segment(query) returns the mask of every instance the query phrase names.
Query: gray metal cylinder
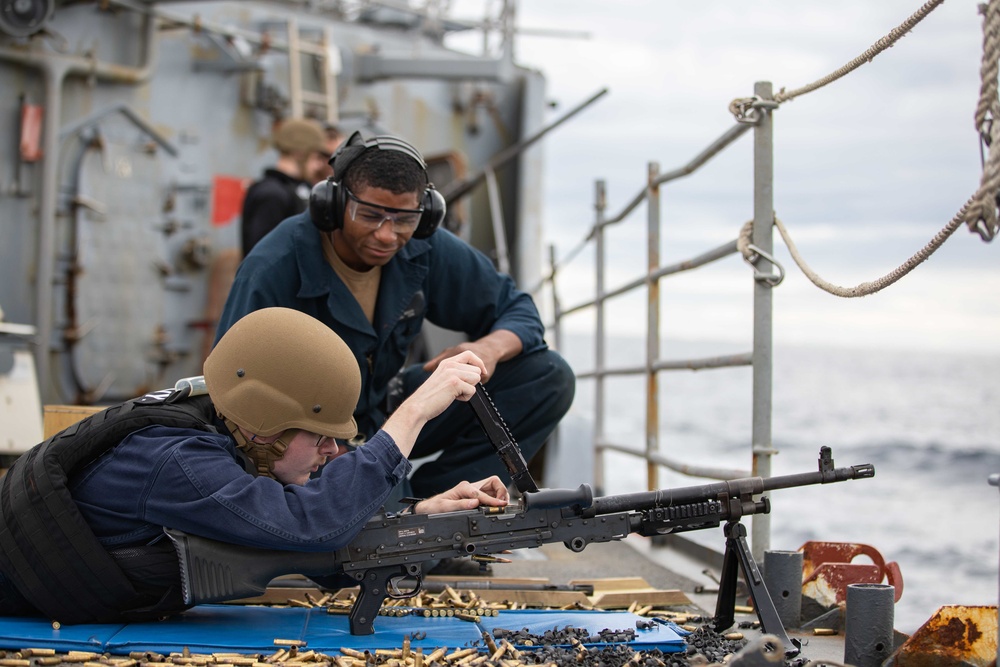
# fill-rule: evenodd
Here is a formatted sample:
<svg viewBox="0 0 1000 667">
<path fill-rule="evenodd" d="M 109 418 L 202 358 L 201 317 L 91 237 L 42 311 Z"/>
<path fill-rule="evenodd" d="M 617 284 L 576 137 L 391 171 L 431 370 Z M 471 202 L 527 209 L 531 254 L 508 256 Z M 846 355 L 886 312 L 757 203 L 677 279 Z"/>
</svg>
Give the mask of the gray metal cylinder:
<svg viewBox="0 0 1000 667">
<path fill-rule="evenodd" d="M 785 628 L 796 628 L 800 627 L 803 553 L 799 551 L 787 551 L 771 550 L 764 553 L 764 582 L 781 622 Z"/>
<path fill-rule="evenodd" d="M 892 654 L 893 646 L 894 604 L 895 588 L 887 584 L 850 584 L 847 588 L 845 618 L 845 663 L 859 667 L 879 667 Z"/>
</svg>

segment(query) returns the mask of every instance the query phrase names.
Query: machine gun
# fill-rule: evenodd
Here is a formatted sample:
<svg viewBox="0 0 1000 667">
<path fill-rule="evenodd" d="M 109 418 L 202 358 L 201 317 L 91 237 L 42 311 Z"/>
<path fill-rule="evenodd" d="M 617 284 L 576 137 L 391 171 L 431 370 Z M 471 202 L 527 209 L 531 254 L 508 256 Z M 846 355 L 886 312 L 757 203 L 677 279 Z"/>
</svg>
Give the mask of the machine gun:
<svg viewBox="0 0 1000 667">
<path fill-rule="evenodd" d="M 373 622 L 386 597 L 409 597 L 417 591 L 397 592 L 393 582 L 412 577 L 420 586 L 423 563 L 451 557 L 485 555 L 561 542 L 577 553 L 589 544 L 622 539 L 632 533 L 649 536 L 710 528 L 725 522 L 727 542 L 715 626 L 720 630 L 732 626 L 735 601 L 737 566 L 741 567 L 764 631 L 780 636 L 785 643 L 786 653 L 797 654 L 798 647 L 789 642 L 746 543 L 746 532 L 740 521 L 743 516 L 769 512 L 769 499 L 757 495 L 772 490 L 874 477 L 874 466 L 868 464 L 835 469 L 829 447 L 820 450 L 818 471 L 766 478 L 752 477 L 695 486 L 594 498 L 589 484 L 573 489 L 545 489 L 522 493 L 522 499 L 503 508 L 488 507 L 437 514 L 390 514 L 374 516 L 348 546 L 332 552 L 301 552 L 249 548 L 168 530 L 179 553 L 185 602 L 192 605 L 261 595 L 274 577 L 292 573 L 315 576 L 344 573 L 361 587 L 349 616 L 350 630 L 355 636 L 374 633 Z"/>
<path fill-rule="evenodd" d="M 695 486 L 594 498 L 591 486 L 582 483 L 577 489 L 538 489 L 513 436 L 481 384 L 469 402 L 497 454 L 506 467 L 522 498 L 502 508 L 490 507 L 436 514 L 387 514 L 374 516 L 348 546 L 332 552 L 303 552 L 249 548 L 167 529 L 179 555 L 184 599 L 187 604 L 218 602 L 261 595 L 275 577 L 294 573 L 316 578 L 342 573 L 359 586 L 359 593 L 349 615 L 350 633 L 356 635 L 372 634 L 374 619 L 386 598 L 413 597 L 422 584 L 423 564 L 453 557 L 488 558 L 490 554 L 560 542 L 576 553 L 589 544 L 623 539 L 633 533 L 647 537 L 717 527 L 725 520 L 726 549 L 714 623 L 717 632 L 730 627 L 734 621 L 738 568 L 744 574 L 763 632 L 779 636 L 789 657 L 799 652 L 798 644 L 789 640 L 747 544 L 743 516 L 770 512 L 769 500 L 759 495 L 766 491 L 874 477 L 875 471 L 871 463 L 835 469 L 830 447 L 820 448 L 818 471 L 766 478 L 751 477 Z M 396 584 L 404 579 L 417 581 L 413 590 L 399 592 Z"/>
</svg>

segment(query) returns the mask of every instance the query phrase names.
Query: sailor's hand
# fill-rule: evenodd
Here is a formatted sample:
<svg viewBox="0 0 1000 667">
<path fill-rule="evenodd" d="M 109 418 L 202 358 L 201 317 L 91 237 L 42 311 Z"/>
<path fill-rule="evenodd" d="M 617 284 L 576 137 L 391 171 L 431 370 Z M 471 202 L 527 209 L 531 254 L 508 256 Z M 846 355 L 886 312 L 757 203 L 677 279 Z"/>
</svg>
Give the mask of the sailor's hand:
<svg viewBox="0 0 1000 667">
<path fill-rule="evenodd" d="M 483 362 L 485 371 L 482 381 L 484 383 L 492 377 L 498 363 L 511 359 L 519 354 L 523 348 L 520 338 L 511 331 L 501 329 L 492 332 L 486 336 L 475 341 L 465 342 L 449 348 L 424 364 L 423 368 L 427 371 L 435 370 L 444 359 L 465 351 L 471 351 Z"/>
<path fill-rule="evenodd" d="M 475 394 L 477 384 L 481 382 L 486 370 L 483 361 L 471 351 L 465 351 L 439 363 L 433 373 L 396 409 L 383 426 L 383 430 L 391 436 L 404 456 L 408 456 L 420 430 L 428 421 L 439 415 L 456 400 L 467 401 Z"/>
<path fill-rule="evenodd" d="M 497 476 L 492 476 L 474 483 L 462 482 L 448 491 L 419 502 L 415 505 L 413 511 L 417 513 L 434 513 L 473 509 L 482 505 L 498 507 L 505 506 L 508 502 L 509 498 L 506 486 Z"/>
<path fill-rule="evenodd" d="M 429 378 L 418 387 L 403 404 L 418 408 L 426 421 L 437 416 L 456 400 L 467 401 L 475 394 L 476 387 L 486 373 L 486 365 L 473 351 L 464 351 L 441 361 Z"/>
</svg>

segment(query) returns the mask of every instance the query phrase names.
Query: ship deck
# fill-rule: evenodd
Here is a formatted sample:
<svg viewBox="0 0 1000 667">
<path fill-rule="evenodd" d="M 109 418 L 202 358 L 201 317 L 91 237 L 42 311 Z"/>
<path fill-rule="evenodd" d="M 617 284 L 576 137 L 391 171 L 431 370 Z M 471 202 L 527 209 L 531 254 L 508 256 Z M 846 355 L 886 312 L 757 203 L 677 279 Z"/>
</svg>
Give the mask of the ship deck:
<svg viewBox="0 0 1000 667">
<path fill-rule="evenodd" d="M 649 539 L 633 535 L 622 541 L 590 544 L 581 552 L 575 553 L 560 544 L 548 544 L 536 549 L 524 550 L 514 553 L 510 563 L 493 565 L 493 577 L 543 578 L 555 585 L 565 585 L 574 582 L 627 577 L 640 577 L 654 589 L 679 591 L 687 597 L 689 604 L 673 605 L 672 609 L 688 611 L 704 616 L 705 622 L 713 615 L 717 602 L 717 579 L 721 564 L 721 554 L 694 548 L 688 543 L 671 543 L 654 546 Z M 801 656 L 814 661 L 844 662 L 844 635 L 817 635 L 812 632 L 788 629 L 788 636 L 802 645 Z M 737 609 L 736 618 L 737 625 L 744 626 L 758 620 L 754 612 L 744 610 L 746 598 L 736 600 Z M 751 642 L 762 634 L 758 627 L 740 627 L 739 631 Z M 898 636 L 897 644 L 905 640 L 905 636 Z"/>
</svg>

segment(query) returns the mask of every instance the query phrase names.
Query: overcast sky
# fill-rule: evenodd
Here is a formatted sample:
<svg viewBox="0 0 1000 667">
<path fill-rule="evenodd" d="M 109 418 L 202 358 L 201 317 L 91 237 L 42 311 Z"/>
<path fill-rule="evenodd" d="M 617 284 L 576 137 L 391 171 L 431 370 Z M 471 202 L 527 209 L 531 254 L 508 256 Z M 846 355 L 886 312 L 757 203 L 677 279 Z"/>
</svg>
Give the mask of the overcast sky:
<svg viewBox="0 0 1000 667">
<path fill-rule="evenodd" d="M 533 0 L 519 4 L 517 22 L 520 27 L 586 32 L 590 38 L 519 37 L 516 61 L 546 74 L 549 98 L 559 104 L 547 118 L 552 121 L 605 86 L 609 94 L 545 139 L 545 239 L 556 244 L 560 259 L 579 243 L 592 225 L 594 180 L 607 181 L 609 215 L 617 214 L 643 186 L 648 161 L 658 162 L 662 172 L 680 167 L 733 125 L 729 101 L 752 95 L 755 81 L 772 81 L 775 90 L 797 88 L 827 75 L 854 58 L 917 10 L 920 2 L 848 0 L 836 3 L 779 1 L 731 2 Z M 950 220 L 978 186 L 981 171 L 978 138 L 973 126 L 982 53 L 981 19 L 974 0 L 954 0 L 937 8 L 892 48 L 839 81 L 782 105 L 774 114 L 775 209 L 810 265 L 832 283 L 849 287 L 884 276 L 917 251 Z M 775 232 L 776 254 L 789 276 L 775 292 L 775 341 L 814 342 L 851 346 L 991 351 L 1000 329 L 1000 240 L 989 245 L 963 227 L 926 263 L 879 295 L 845 300 L 822 292 L 802 276 Z M 741 225 L 752 216 L 752 137 L 750 133 L 692 177 L 663 187 L 663 264 L 685 259 L 735 238 Z M 665 284 L 664 330 L 679 338 L 749 339 L 752 302 L 748 266 L 735 256 Z M 611 287 L 633 279 L 645 262 L 645 213 L 643 209 L 609 234 L 609 255 L 619 267 L 608 281 Z M 592 282 L 592 251 L 566 269 L 568 286 L 560 292 L 564 307 L 583 301 Z M 617 317 L 622 332 L 636 331 L 631 318 Z M 587 330 L 592 321 L 582 316 L 570 325 Z"/>
</svg>

